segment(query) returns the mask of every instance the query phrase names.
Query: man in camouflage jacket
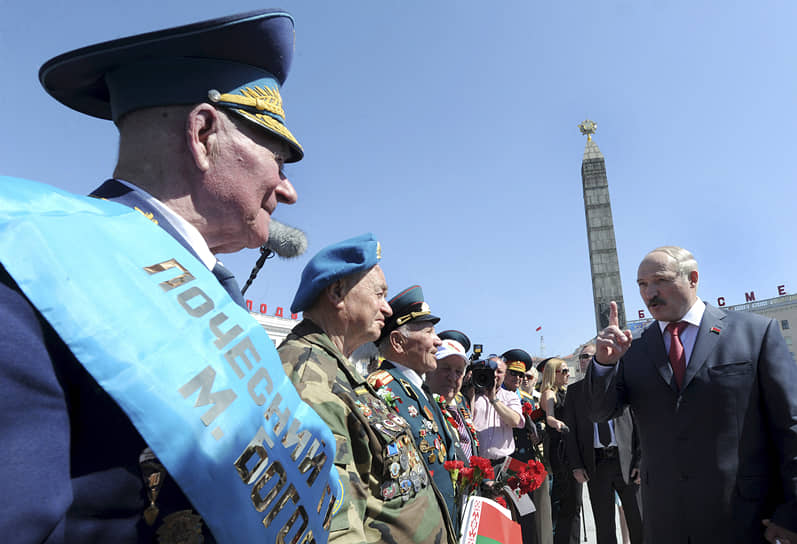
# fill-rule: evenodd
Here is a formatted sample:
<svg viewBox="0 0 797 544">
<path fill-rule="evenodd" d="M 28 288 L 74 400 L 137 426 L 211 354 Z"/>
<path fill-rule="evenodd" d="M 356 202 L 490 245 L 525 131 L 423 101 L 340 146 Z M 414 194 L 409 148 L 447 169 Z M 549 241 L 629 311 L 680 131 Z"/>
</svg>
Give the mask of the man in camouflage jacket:
<svg viewBox="0 0 797 544">
<path fill-rule="evenodd" d="M 382 270 L 377 263 L 380 256 L 380 245 L 369 233 L 322 249 L 307 265 L 291 309 L 295 312 L 304 311 L 304 320 L 297 325 L 278 349 L 284 368 L 303 400 L 309 403 L 329 426 L 336 439 L 336 463 L 344 488 L 343 506 L 332 516 L 329 543 L 455 543 L 455 535 L 445 511 L 445 504 L 431 479 L 411 436 L 407 422 L 387 406 L 346 357 L 363 343 L 377 339 L 385 321 L 393 313 L 385 300 L 387 288 Z"/>
</svg>

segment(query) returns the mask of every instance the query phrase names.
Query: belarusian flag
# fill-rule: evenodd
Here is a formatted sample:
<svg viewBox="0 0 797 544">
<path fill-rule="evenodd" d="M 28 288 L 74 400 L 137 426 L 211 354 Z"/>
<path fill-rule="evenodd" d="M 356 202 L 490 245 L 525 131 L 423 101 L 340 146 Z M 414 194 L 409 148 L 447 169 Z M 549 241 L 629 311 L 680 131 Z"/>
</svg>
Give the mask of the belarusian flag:
<svg viewBox="0 0 797 544">
<path fill-rule="evenodd" d="M 512 521 L 510 511 L 493 501 L 480 497 L 470 497 L 467 504 L 462 529 L 463 533 L 460 540 L 460 544 L 522 544 L 521 530 L 519 524 Z"/>
</svg>

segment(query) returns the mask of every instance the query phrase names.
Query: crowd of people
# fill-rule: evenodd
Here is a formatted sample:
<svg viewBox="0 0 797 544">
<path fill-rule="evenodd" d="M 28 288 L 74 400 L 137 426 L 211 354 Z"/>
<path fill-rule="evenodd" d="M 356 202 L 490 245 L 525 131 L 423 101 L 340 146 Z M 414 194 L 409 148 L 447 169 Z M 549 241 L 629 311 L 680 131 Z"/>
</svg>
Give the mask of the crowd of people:
<svg viewBox="0 0 797 544">
<path fill-rule="evenodd" d="M 462 532 L 463 496 L 448 467 L 505 468 L 510 460 L 541 462 L 548 474 L 528 493 L 534 509 L 509 505 L 527 543 L 579 541 L 582 486 L 587 484 L 600 543 L 615 542 L 614 503 L 621 505 L 630 542 L 676 544 L 718 542 L 797 544 L 797 370 L 775 322 L 752 314 L 721 312 L 697 299 L 698 264 L 687 250 L 665 246 L 646 254 L 637 271 L 640 295 L 656 321 L 637 340 L 620 328 L 614 303 L 609 326 L 578 355 L 585 379 L 570 385 L 568 363 L 559 357 L 536 361 L 519 347 L 484 357 L 471 356 L 471 340 L 460 330 L 435 331 L 438 321 L 418 284 L 388 296 L 389 266 L 382 268 L 380 243 L 369 233 L 326 246 L 308 261 L 290 309 L 304 316 L 277 350 L 245 309 L 238 284 L 215 255 L 261 246 L 268 240 L 270 216 L 278 204 L 294 204 L 298 196 L 282 165 L 302 159 L 303 149 L 287 126 L 280 91 L 292 59 L 294 34 L 292 16 L 280 10 L 261 10 L 90 46 L 58 56 L 41 67 L 40 80 L 50 95 L 77 111 L 115 122 L 120 132 L 119 158 L 112 178 L 86 198 L 23 179 L 0 179 L 0 320 L 5 332 L 0 338 L 0 476 L 7 489 L 0 500 L 0 532 L 17 542 L 228 542 L 457 543 Z M 354 351 L 370 342 L 379 350 L 378 365 L 362 374 L 349 359 Z M 495 497 L 488 478 L 481 492 Z"/>
</svg>

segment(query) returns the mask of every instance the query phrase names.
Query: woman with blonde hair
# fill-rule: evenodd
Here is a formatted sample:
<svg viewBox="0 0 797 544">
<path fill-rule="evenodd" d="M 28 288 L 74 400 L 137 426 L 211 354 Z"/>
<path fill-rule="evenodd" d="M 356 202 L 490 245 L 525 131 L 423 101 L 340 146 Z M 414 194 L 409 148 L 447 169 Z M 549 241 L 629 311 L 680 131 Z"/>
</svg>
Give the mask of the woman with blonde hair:
<svg viewBox="0 0 797 544">
<path fill-rule="evenodd" d="M 579 513 L 581 506 L 580 498 L 575 496 L 572 489 L 575 482 L 565 460 L 565 440 L 562 433 L 569 431 L 563 420 L 565 396 L 569 375 L 567 362 L 559 358 L 551 358 L 543 361 L 544 365 L 541 387 L 541 405 L 546 415 L 547 431 L 545 435 L 545 461 L 553 480 L 551 495 L 552 514 L 554 529 L 554 544 L 574 542 L 580 539 Z"/>
<path fill-rule="evenodd" d="M 569 375 L 569 368 L 564 360 L 557 358 L 551 358 L 545 361 L 541 386 L 541 405 L 546 414 L 546 423 L 548 427 L 560 432 L 565 426 L 564 422 L 556 417 L 557 415 L 561 417 L 561 413 L 563 401 L 560 397 L 564 397 Z"/>
</svg>

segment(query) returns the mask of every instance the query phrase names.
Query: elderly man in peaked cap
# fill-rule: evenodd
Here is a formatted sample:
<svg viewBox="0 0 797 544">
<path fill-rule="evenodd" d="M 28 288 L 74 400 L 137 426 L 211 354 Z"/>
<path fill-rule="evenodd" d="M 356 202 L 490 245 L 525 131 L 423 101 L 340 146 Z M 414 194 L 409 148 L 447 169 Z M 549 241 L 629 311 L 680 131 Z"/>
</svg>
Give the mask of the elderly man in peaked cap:
<svg viewBox="0 0 797 544">
<path fill-rule="evenodd" d="M 429 306 L 425 301 L 421 287 L 416 285 L 406 289 L 391 299 L 390 304 L 393 314 L 384 327 L 378 346 L 381 354 L 385 359 L 379 369 L 367 377 L 370 384 L 379 390 L 387 390 L 399 400 L 395 407 L 399 414 L 407 420 L 411 427 L 413 436 L 426 464 L 433 476 L 434 485 L 445 498 L 447 511 L 455 530 L 459 530 L 459 513 L 455 505 L 455 493 L 449 472 L 443 467 L 446 461 L 466 459 L 459 445 L 458 433 L 444 412 L 445 401 L 430 391 L 424 383 L 425 374 L 437 368 L 436 354 L 441 342 L 435 333 L 434 326 L 440 319 L 432 314 Z"/>
<path fill-rule="evenodd" d="M 332 516 L 329 542 L 354 543 L 394 542 L 399 543 L 454 542 L 455 538 L 445 510 L 445 504 L 430 479 L 425 465 L 413 441 L 409 425 L 397 412 L 395 398 L 378 387 L 374 388 L 357 371 L 347 358 L 356 348 L 379 337 L 386 320 L 390 319 L 393 311 L 385 299 L 387 287 L 379 262 L 380 246 L 370 233 L 325 247 L 307 263 L 291 308 L 292 312 L 304 312 L 303 320 L 295 327 L 278 349 L 285 370 L 305 401 L 312 404 L 335 435 L 337 448 L 334 461 L 344 485 L 346 505 Z"/>
<path fill-rule="evenodd" d="M 276 541 L 277 535 L 326 542 L 330 515 L 343 496 L 333 463 L 334 439 L 326 426 L 287 384 L 269 338 L 243 308 L 238 284 L 213 254 L 261 246 L 268 238 L 270 217 L 279 203 L 293 204 L 298 196 L 281 167 L 302 157 L 302 148 L 286 126 L 280 91 L 291 63 L 294 35 L 292 16 L 277 10 L 261 10 L 98 44 L 60 55 L 41 66 L 40 81 L 48 93 L 68 107 L 91 116 L 113 120 L 120 132 L 119 159 L 113 176 L 89 197 L 79 197 L 32 181 L 0 178 L 0 368 L 0 479 L 8 491 L 0 501 L 0 532 L 16 542 Z"/>
</svg>

